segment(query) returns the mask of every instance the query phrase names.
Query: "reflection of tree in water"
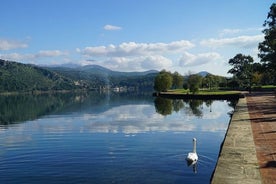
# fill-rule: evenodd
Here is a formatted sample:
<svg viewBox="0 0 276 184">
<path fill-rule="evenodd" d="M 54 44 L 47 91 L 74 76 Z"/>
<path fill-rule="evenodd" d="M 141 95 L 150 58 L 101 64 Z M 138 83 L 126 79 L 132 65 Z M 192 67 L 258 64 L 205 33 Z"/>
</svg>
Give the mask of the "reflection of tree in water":
<svg viewBox="0 0 276 184">
<path fill-rule="evenodd" d="M 183 100 L 179 99 L 174 99 L 176 100 L 173 100 L 172 104 L 173 102 L 173 108 L 175 112 L 179 112 L 184 106 Z"/>
<path fill-rule="evenodd" d="M 155 104 L 156 112 L 165 116 L 171 114 L 173 110 L 173 104 L 171 99 L 161 98 L 162 97 L 157 97 L 154 102 Z"/>
<path fill-rule="evenodd" d="M 155 104 L 156 112 L 163 115 L 168 115 L 172 113 L 173 111 L 178 112 L 182 109 L 184 109 L 186 113 L 194 115 L 200 118 L 203 116 L 203 108 L 205 105 L 208 109 L 209 107 L 209 111 L 212 112 L 212 106 L 213 100 L 199 100 L 191 99 L 187 100 L 177 99 L 170 99 L 158 97 L 155 100 Z M 235 101 L 229 101 L 228 104 L 230 107 L 234 107 L 236 103 Z"/>
<path fill-rule="evenodd" d="M 228 101 L 228 106 L 232 107 L 234 109 L 238 101 L 239 100 L 231 100 L 233 101 Z"/>
<path fill-rule="evenodd" d="M 183 108 L 185 107 L 184 102 L 182 99 L 170 99 L 158 97 L 154 100 L 155 104 L 156 112 L 165 116 L 171 114 L 173 111 L 178 112 Z M 202 116 L 202 114 L 201 110 L 198 109 L 199 106 L 203 104 L 203 101 L 197 100 L 186 100 L 185 103 L 188 104 L 188 112 L 190 109 L 192 113 L 197 116 Z"/>
<path fill-rule="evenodd" d="M 213 101 L 214 100 L 207 100 L 205 101 L 204 101 L 206 106 L 209 107 L 212 105 Z"/>
<path fill-rule="evenodd" d="M 192 99 L 194 100 L 189 100 L 188 102 L 190 110 L 191 110 L 192 114 L 198 117 L 202 117 L 203 115 L 203 111 L 202 113 L 203 107 L 203 101 L 201 100 L 196 100 Z"/>
<path fill-rule="evenodd" d="M 170 114 L 174 111 L 177 112 L 181 110 L 184 106 L 183 100 L 179 99 L 174 99 L 176 100 L 169 99 L 158 97 L 154 100 L 155 104 L 156 112 L 165 116 Z"/>
</svg>

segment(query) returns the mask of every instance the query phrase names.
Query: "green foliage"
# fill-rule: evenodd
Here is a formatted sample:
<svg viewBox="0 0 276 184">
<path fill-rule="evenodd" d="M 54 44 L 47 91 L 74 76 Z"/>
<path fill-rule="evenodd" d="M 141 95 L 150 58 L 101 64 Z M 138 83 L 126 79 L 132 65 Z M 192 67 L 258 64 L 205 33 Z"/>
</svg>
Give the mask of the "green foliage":
<svg viewBox="0 0 276 184">
<path fill-rule="evenodd" d="M 236 78 L 238 82 L 240 87 L 251 87 L 252 83 L 253 67 L 253 63 L 254 61 L 252 57 L 250 56 L 246 56 L 241 54 L 237 54 L 236 56 L 230 59 L 228 63 L 233 67 L 227 72 L 233 74 Z"/>
<path fill-rule="evenodd" d="M 170 89 L 179 89 L 183 87 L 184 79 L 184 77 L 177 72 L 172 73 L 164 70 L 163 70 L 155 77 L 154 88 L 155 90 L 160 92 L 161 91 L 166 91 Z"/>
<path fill-rule="evenodd" d="M 29 65 L 13 62 L 8 61 L 0 60 L 0 92 L 20 91 L 23 92 L 39 91 L 58 90 L 64 90 L 75 89 L 79 87 L 75 85 L 73 81 L 58 74 L 54 72 L 31 65 Z"/>
<path fill-rule="evenodd" d="M 188 84 L 190 91 L 194 94 L 198 92 L 201 85 L 202 79 L 202 77 L 196 74 L 192 75 L 191 74 L 188 78 Z"/>
<path fill-rule="evenodd" d="M 264 41 L 260 43 L 259 44 L 259 51 L 260 51 L 258 56 L 260 57 L 261 61 L 262 62 L 267 74 L 271 76 L 273 83 L 276 83 L 276 5 L 274 2 L 271 6 L 266 19 L 263 25 L 266 28 L 263 30 L 264 36 Z"/>
<path fill-rule="evenodd" d="M 164 91 L 166 91 L 172 87 L 173 79 L 170 73 L 165 71 L 161 71 L 155 78 L 154 83 L 154 89 L 159 92 Z"/>
<path fill-rule="evenodd" d="M 152 90 L 154 85 L 153 82 L 157 72 L 153 71 L 145 72 L 137 73 L 139 72 L 114 72 L 110 70 L 106 69 L 102 67 L 92 67 L 68 68 L 63 67 L 49 68 L 43 68 L 32 65 L 28 65 L 15 62 L 0 60 L 0 92 L 22 92 L 45 91 L 57 90 L 94 89 L 121 87 L 143 90 L 148 89 Z"/>
<path fill-rule="evenodd" d="M 145 90 L 149 89 L 152 90 L 154 85 L 154 79 L 158 72 L 153 71 L 143 72 L 117 72 L 109 70 L 99 66 L 85 66 L 78 68 L 65 68 L 61 67 L 51 68 L 47 68 L 50 70 L 60 74 L 76 81 L 82 86 L 85 86 L 85 88 L 92 89 L 108 88 L 123 87 L 137 89 L 141 90 Z"/>
<path fill-rule="evenodd" d="M 178 89 L 183 87 L 184 77 L 179 74 L 178 72 L 174 72 L 172 75 L 173 79 L 173 81 L 172 85 L 173 89 Z"/>
<path fill-rule="evenodd" d="M 202 78 L 202 88 L 206 88 L 211 90 L 214 89 L 218 89 L 220 87 L 225 87 L 227 86 L 227 82 L 225 77 L 209 74 L 206 75 L 206 76 Z"/>
</svg>

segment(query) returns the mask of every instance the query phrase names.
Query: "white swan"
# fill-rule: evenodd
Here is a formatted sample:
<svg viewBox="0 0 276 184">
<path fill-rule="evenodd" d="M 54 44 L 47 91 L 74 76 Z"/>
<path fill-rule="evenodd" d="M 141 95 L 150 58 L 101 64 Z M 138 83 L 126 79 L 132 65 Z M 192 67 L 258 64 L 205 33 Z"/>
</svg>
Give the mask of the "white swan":
<svg viewBox="0 0 276 184">
<path fill-rule="evenodd" d="M 186 160 L 187 160 L 188 165 L 194 165 L 198 160 L 198 156 L 196 152 L 196 138 L 193 138 L 193 151 L 188 153 Z"/>
</svg>

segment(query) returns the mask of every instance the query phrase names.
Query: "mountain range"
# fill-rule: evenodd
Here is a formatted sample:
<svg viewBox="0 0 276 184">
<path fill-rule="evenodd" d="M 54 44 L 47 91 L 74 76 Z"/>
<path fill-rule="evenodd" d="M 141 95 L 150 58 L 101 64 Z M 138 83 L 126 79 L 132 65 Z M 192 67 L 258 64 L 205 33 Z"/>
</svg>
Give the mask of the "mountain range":
<svg viewBox="0 0 276 184">
<path fill-rule="evenodd" d="M 151 70 L 140 72 L 124 72 L 114 71 L 98 65 L 89 65 L 83 66 L 72 64 L 68 65 L 50 66 L 40 66 L 28 64 L 24 64 L 12 61 L 0 60 L 0 92 L 31 92 L 35 91 L 68 90 L 90 90 L 122 87 L 126 89 L 153 90 L 154 80 L 159 71 L 155 70 Z M 196 74 L 204 77 L 210 73 L 203 71 Z"/>
<path fill-rule="evenodd" d="M 142 76 L 154 73 L 158 73 L 160 71 L 155 70 L 151 70 L 140 72 L 124 72 L 114 71 L 107 68 L 103 67 L 99 65 L 87 65 L 83 66 L 77 65 L 62 65 L 58 66 L 52 66 L 44 67 L 42 68 L 47 68 L 50 70 L 63 72 L 61 71 L 70 71 L 75 72 L 73 71 L 87 72 L 91 74 L 107 76 Z"/>
<path fill-rule="evenodd" d="M 22 91 L 26 92 L 35 91 L 66 90 L 96 89 L 110 87 L 110 88 L 123 86 L 127 88 L 144 89 L 153 89 L 154 78 L 159 72 L 155 70 L 151 70 L 143 72 L 123 72 L 113 71 L 97 65 L 91 65 L 70 67 L 58 66 L 40 66 L 9 61 L 1 60 L 0 58 L 0 92 Z"/>
</svg>

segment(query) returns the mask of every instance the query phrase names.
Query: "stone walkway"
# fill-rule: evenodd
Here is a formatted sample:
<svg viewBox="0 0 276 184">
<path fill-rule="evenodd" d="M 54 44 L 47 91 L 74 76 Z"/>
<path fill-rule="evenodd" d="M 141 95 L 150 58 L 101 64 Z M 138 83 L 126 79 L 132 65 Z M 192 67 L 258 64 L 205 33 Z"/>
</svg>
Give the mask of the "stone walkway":
<svg viewBox="0 0 276 184">
<path fill-rule="evenodd" d="M 227 132 L 219 157 L 217 164 L 211 183 L 214 184 L 221 183 L 225 184 L 230 183 L 239 183 L 248 184 L 250 183 L 276 184 L 276 99 L 274 93 L 266 93 L 253 93 L 240 100 L 236 107 Z"/>
<path fill-rule="evenodd" d="M 217 164 L 212 180 L 211 184 L 262 184 L 261 179 L 255 148 L 251 126 L 246 100 L 246 98 L 241 98 L 236 106 L 235 110 L 228 128 L 219 157 Z"/>
<path fill-rule="evenodd" d="M 246 97 L 251 123 L 254 141 L 256 149 L 257 157 L 261 175 L 262 183 L 267 184 L 276 184 L 276 99 L 274 93 L 254 93 Z"/>
</svg>

